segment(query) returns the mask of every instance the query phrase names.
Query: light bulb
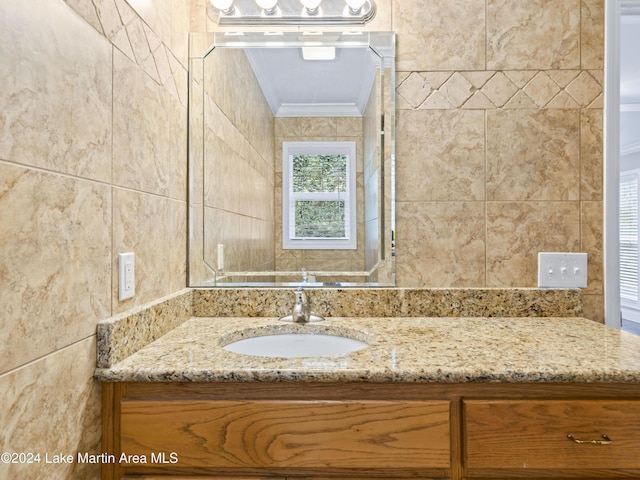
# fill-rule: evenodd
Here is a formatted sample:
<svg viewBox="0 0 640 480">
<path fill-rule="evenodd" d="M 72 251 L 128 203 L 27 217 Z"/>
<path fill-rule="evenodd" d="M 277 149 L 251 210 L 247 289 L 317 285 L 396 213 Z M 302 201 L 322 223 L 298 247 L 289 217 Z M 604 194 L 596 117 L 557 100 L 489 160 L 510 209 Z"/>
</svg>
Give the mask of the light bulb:
<svg viewBox="0 0 640 480">
<path fill-rule="evenodd" d="M 217 9 L 223 12 L 227 13 L 233 10 L 233 1 L 235 0 L 210 0 L 212 6 Z"/>
<path fill-rule="evenodd" d="M 258 6 L 267 12 L 273 12 L 277 4 L 278 0 L 255 0 Z"/>
<path fill-rule="evenodd" d="M 316 14 L 318 10 L 321 0 L 300 0 L 302 4 L 306 9 L 308 14 Z"/>
<path fill-rule="evenodd" d="M 356 12 L 359 11 L 366 1 L 367 0 L 345 0 L 347 4 L 352 12 Z"/>
</svg>

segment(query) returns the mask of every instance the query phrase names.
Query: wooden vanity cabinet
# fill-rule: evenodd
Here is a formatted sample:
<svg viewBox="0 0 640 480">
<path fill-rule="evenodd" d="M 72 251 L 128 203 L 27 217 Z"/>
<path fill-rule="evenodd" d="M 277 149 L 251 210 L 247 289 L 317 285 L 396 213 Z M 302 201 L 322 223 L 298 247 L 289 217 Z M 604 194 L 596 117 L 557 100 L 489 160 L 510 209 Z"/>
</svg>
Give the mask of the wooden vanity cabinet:
<svg viewBox="0 0 640 480">
<path fill-rule="evenodd" d="M 116 461 L 103 464 L 103 480 L 128 479 L 307 480 L 422 479 L 479 480 L 520 479 L 640 479 L 640 387 L 620 384 L 466 384 L 342 383 L 330 384 L 297 382 L 281 383 L 251 383 L 103 383 L 103 452 L 113 454 Z"/>
<path fill-rule="evenodd" d="M 470 469 L 478 468 L 568 470 L 576 468 L 589 469 L 605 469 L 611 466 L 624 469 L 640 469 L 640 402 L 632 400 L 515 400 L 471 400 L 464 402 L 464 425 L 465 465 Z"/>
</svg>

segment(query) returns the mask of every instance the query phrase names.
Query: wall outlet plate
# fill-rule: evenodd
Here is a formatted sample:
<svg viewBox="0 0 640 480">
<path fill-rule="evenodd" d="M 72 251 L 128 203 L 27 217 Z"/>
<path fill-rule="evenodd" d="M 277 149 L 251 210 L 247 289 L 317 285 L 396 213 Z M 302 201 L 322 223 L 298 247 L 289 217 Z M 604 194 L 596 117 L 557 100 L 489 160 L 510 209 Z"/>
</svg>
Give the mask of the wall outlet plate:
<svg viewBox="0 0 640 480">
<path fill-rule="evenodd" d="M 125 253 L 118 254 L 118 297 L 120 301 L 131 298 L 135 295 L 135 256 L 133 252 Z"/>
<path fill-rule="evenodd" d="M 587 253 L 542 252 L 538 252 L 538 288 L 587 288 Z"/>
</svg>

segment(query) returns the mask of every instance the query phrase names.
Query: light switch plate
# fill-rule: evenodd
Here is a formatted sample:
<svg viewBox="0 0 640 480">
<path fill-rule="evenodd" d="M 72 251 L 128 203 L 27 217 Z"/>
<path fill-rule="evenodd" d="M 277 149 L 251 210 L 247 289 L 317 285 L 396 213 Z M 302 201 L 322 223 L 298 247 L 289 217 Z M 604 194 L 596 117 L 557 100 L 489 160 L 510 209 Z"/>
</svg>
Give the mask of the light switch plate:
<svg viewBox="0 0 640 480">
<path fill-rule="evenodd" d="M 587 253 L 542 252 L 538 252 L 538 288 L 587 288 Z"/>
<path fill-rule="evenodd" d="M 133 252 L 123 253 L 118 255 L 118 296 L 119 300 L 123 300 L 131 298 L 135 295 L 135 256 Z"/>
</svg>

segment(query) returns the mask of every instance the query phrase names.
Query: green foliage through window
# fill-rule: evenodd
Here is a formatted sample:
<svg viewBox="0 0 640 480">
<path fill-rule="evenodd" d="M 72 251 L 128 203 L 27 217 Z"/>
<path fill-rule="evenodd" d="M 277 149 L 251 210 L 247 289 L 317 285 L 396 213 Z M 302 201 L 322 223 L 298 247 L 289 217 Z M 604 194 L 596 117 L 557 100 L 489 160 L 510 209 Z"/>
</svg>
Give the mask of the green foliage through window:
<svg viewBox="0 0 640 480">
<path fill-rule="evenodd" d="M 293 191 L 297 194 L 303 193 L 328 193 L 339 194 L 335 200 L 303 200 L 299 199 L 295 201 L 295 238 L 342 238 L 346 237 L 345 216 L 345 205 L 344 194 L 347 190 L 347 165 L 348 157 L 344 155 L 292 155 L 292 162 L 293 179 L 292 184 Z"/>
<path fill-rule="evenodd" d="M 346 185 L 347 177 L 347 155 L 295 155 L 293 158 L 293 192 L 345 192 L 347 187 Z"/>
<path fill-rule="evenodd" d="M 297 201 L 295 208 L 295 235 L 299 238 L 342 238 L 346 236 L 345 225 L 345 201 Z"/>
</svg>

